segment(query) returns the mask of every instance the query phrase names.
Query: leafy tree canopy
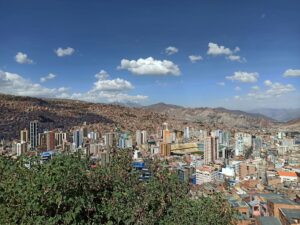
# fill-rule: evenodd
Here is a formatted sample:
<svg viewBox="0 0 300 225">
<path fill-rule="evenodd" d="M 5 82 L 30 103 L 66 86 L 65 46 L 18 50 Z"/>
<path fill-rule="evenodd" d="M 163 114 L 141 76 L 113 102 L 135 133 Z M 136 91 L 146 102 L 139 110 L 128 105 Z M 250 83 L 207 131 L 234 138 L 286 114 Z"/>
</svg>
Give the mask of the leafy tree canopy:
<svg viewBox="0 0 300 225">
<path fill-rule="evenodd" d="M 0 224 L 144 224 L 216 224 L 220 225 L 231 224 L 233 212 L 224 199 L 219 195 L 211 197 L 203 197 L 197 200 L 191 200 L 189 193 L 189 186 L 179 182 L 176 175 L 161 167 L 154 161 L 151 165 L 152 178 L 147 182 L 139 181 L 137 172 L 132 169 L 130 154 L 126 151 L 116 151 L 113 156 L 109 166 L 90 169 L 88 161 L 77 156 L 69 156 L 61 155 L 44 164 L 40 164 L 38 159 L 21 158 L 16 160 L 0 156 Z M 28 160 L 32 161 L 30 169 L 26 166 Z"/>
</svg>

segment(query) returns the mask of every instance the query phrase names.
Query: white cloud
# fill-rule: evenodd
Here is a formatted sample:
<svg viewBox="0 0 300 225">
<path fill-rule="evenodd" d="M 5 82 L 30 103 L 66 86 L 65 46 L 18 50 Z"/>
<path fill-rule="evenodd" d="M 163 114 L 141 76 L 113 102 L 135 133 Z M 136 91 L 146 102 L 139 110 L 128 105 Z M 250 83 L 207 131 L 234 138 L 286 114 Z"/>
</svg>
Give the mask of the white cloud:
<svg viewBox="0 0 300 225">
<path fill-rule="evenodd" d="M 233 52 L 235 53 L 240 51 L 240 48 L 239 47 L 235 47 L 234 51 Z"/>
<path fill-rule="evenodd" d="M 142 58 L 135 60 L 121 59 L 121 65 L 117 68 L 120 69 L 125 69 L 137 75 L 172 75 L 179 76 L 181 72 L 180 71 L 179 67 L 171 61 L 167 60 L 156 60 L 151 57 L 149 57 L 144 59 Z"/>
<path fill-rule="evenodd" d="M 198 61 L 203 60 L 203 57 L 199 55 L 190 55 L 189 58 L 192 63 L 196 63 Z"/>
<path fill-rule="evenodd" d="M 98 81 L 94 83 L 94 91 L 98 90 L 103 91 L 124 91 L 133 89 L 135 87 L 128 81 L 123 79 L 117 78 L 116 79 L 108 80 L 98 80 Z"/>
<path fill-rule="evenodd" d="M 96 74 L 95 73 L 95 78 L 99 79 L 100 80 L 106 80 L 109 76 L 109 75 L 105 70 L 101 70 L 101 71 Z"/>
<path fill-rule="evenodd" d="M 140 95 L 131 95 L 127 94 L 127 92 L 134 89 L 134 86 L 128 81 L 120 78 L 112 79 L 107 79 L 111 76 L 104 70 L 102 70 L 95 75 L 96 81 L 93 86 L 90 90 L 84 93 L 73 93 L 68 97 L 72 99 L 76 99 L 93 102 L 139 102 L 148 99 L 148 96 Z"/>
<path fill-rule="evenodd" d="M 238 86 L 236 86 L 235 89 L 235 91 L 240 91 L 242 89 Z"/>
<path fill-rule="evenodd" d="M 247 83 L 252 83 L 257 82 L 257 80 L 259 76 L 260 75 L 256 72 L 251 72 L 251 73 L 239 71 L 238 72 L 234 72 L 234 75 L 230 76 L 226 76 L 226 79 L 234 81 L 237 81 Z"/>
<path fill-rule="evenodd" d="M 79 93 L 75 93 L 68 97 L 72 99 L 77 99 L 92 102 L 137 102 L 135 103 L 148 99 L 148 96 L 140 95 L 128 95 L 127 93 L 111 92 L 99 91 L 101 92 L 95 92 Z"/>
<path fill-rule="evenodd" d="M 20 52 L 18 52 L 15 57 L 16 62 L 18 62 L 20 64 L 32 64 L 33 62 L 34 61 L 30 59 L 27 54 Z"/>
<path fill-rule="evenodd" d="M 273 83 L 269 80 L 265 80 L 264 83 L 266 86 L 271 86 L 272 84 Z"/>
<path fill-rule="evenodd" d="M 293 85 L 289 84 L 283 84 L 276 82 L 277 83 L 273 83 L 270 87 L 271 88 L 266 91 L 267 95 L 274 96 L 280 96 L 287 93 L 294 91 L 295 91 L 295 89 Z"/>
<path fill-rule="evenodd" d="M 177 48 L 173 46 L 170 46 L 165 49 L 165 53 L 168 55 L 172 55 L 178 52 L 179 51 L 178 48 Z"/>
<path fill-rule="evenodd" d="M 244 58 L 239 57 L 241 56 L 235 55 L 230 55 L 226 57 L 228 60 L 233 61 L 242 62 L 246 62 L 246 59 Z"/>
<path fill-rule="evenodd" d="M 208 49 L 209 48 L 207 52 L 208 55 L 214 55 L 212 56 L 223 55 L 231 55 L 232 53 L 232 51 L 230 49 L 220 45 L 220 47 L 218 44 L 210 42 L 208 45 Z"/>
<path fill-rule="evenodd" d="M 94 84 L 94 89 L 93 87 L 92 91 L 125 91 L 129 90 L 134 89 L 134 86 L 128 81 L 120 78 L 112 79 L 107 79 L 111 76 L 104 70 L 102 70 L 94 76 L 98 79 Z"/>
<path fill-rule="evenodd" d="M 137 102 L 145 100 L 149 97 L 148 96 L 140 95 L 130 95 L 125 92 L 130 91 L 135 87 L 128 81 L 118 78 L 109 80 L 105 78 L 101 80 L 100 78 L 95 82 L 93 86 L 89 91 L 81 93 L 69 93 L 69 89 L 65 87 L 53 88 L 51 89 L 30 81 L 17 74 L 1 71 L 0 72 L 0 93 L 24 96 L 57 98 L 76 99 L 94 102 L 116 102 L 114 101 L 123 102 Z"/>
<path fill-rule="evenodd" d="M 236 55 L 229 55 L 227 58 L 232 61 L 240 61 L 241 60 L 240 56 Z"/>
<path fill-rule="evenodd" d="M 300 69 L 289 69 L 285 71 L 283 75 L 285 77 L 300 77 Z"/>
<path fill-rule="evenodd" d="M 221 86 L 225 86 L 225 82 L 218 82 L 217 85 Z"/>
<path fill-rule="evenodd" d="M 255 90 L 256 91 L 260 89 L 259 86 L 256 85 L 251 87 L 253 89 L 251 90 Z"/>
<path fill-rule="evenodd" d="M 271 98 L 280 97 L 284 95 L 295 91 L 296 90 L 294 86 L 290 84 L 283 84 L 276 82 L 274 83 L 269 80 L 267 80 L 264 82 L 267 87 L 268 88 L 264 91 L 257 92 L 258 89 L 253 89 L 257 91 L 256 92 L 252 92 L 248 94 L 248 97 L 251 97 L 257 99 L 267 99 Z"/>
<path fill-rule="evenodd" d="M 40 82 L 42 82 L 42 83 L 55 78 L 57 76 L 55 74 L 49 73 L 47 76 L 43 77 L 40 78 Z"/>
<path fill-rule="evenodd" d="M 70 47 L 68 47 L 64 49 L 60 47 L 59 48 L 55 50 L 56 55 L 59 57 L 69 56 L 73 54 L 75 51 L 76 50 Z"/>
<path fill-rule="evenodd" d="M 0 71 L 0 90 L 2 93 L 16 95 L 28 96 L 41 97 L 57 97 L 67 90 L 65 89 L 67 88 L 56 88 L 50 89 L 40 85 L 41 84 L 33 83 L 29 80 L 24 79 L 23 77 L 17 74 L 8 72 Z"/>
<path fill-rule="evenodd" d="M 239 47 L 235 47 L 234 51 L 229 48 L 224 47 L 226 46 L 219 45 L 215 43 L 209 42 L 208 47 L 207 55 L 218 56 L 226 56 L 226 60 L 227 59 L 231 61 L 244 62 L 246 62 L 246 60 L 245 58 L 241 58 L 241 56 L 234 54 L 240 51 L 240 49 Z"/>
</svg>

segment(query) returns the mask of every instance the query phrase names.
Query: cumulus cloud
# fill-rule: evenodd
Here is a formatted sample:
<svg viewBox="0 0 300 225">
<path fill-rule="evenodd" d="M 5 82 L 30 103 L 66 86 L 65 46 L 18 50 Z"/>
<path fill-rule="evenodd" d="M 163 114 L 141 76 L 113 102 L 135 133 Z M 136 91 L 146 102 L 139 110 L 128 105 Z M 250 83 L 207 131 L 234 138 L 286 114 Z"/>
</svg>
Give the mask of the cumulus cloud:
<svg viewBox="0 0 300 225">
<path fill-rule="evenodd" d="M 62 88 L 55 88 L 51 89 L 40 85 L 41 84 L 34 83 L 29 80 L 28 80 L 17 74 L 8 72 L 0 71 L 0 90 L 2 93 L 16 95 L 28 96 L 39 97 L 57 97 L 59 96 L 66 91 L 66 88 L 60 87 Z"/>
<path fill-rule="evenodd" d="M 227 59 L 231 61 L 244 62 L 247 60 L 244 58 L 240 58 L 242 57 L 236 54 L 236 53 L 240 51 L 240 49 L 239 47 L 235 47 L 235 49 L 233 50 L 224 46 L 216 44 L 216 43 L 209 42 L 208 47 L 207 55 L 218 56 L 226 56 L 226 60 Z"/>
<path fill-rule="evenodd" d="M 101 71 L 96 74 L 95 73 L 95 78 L 99 79 L 100 80 L 106 80 L 109 76 L 109 75 L 105 70 L 101 70 Z"/>
<path fill-rule="evenodd" d="M 147 99 L 149 96 L 139 95 L 130 95 L 126 93 L 135 87 L 128 81 L 120 78 L 112 79 L 107 79 L 111 76 L 104 70 L 102 70 L 95 75 L 96 81 L 93 86 L 92 89 L 84 93 L 73 93 L 69 98 L 95 102 L 139 102 Z"/>
<path fill-rule="evenodd" d="M 168 55 L 172 55 L 178 52 L 179 51 L 178 48 L 177 48 L 173 46 L 170 46 L 165 49 L 165 53 Z"/>
<path fill-rule="evenodd" d="M 64 49 L 60 47 L 59 48 L 55 50 L 56 55 L 59 57 L 69 56 L 73 54 L 75 51 L 75 49 L 70 47 L 68 47 Z"/>
<path fill-rule="evenodd" d="M 40 82 L 44 83 L 45 82 L 49 80 L 53 79 L 57 76 L 55 74 L 49 73 L 47 76 L 43 77 L 40 78 Z"/>
<path fill-rule="evenodd" d="M 178 66 L 171 61 L 167 60 L 157 60 L 151 57 L 149 57 L 144 59 L 142 58 L 135 60 L 122 59 L 121 61 L 121 65 L 117 67 L 119 68 L 117 69 L 125 69 L 137 75 L 170 75 L 179 76 L 181 72 Z"/>
<path fill-rule="evenodd" d="M 251 73 L 239 71 L 237 72 L 233 72 L 235 73 L 231 76 L 226 76 L 226 79 L 234 81 L 237 81 L 247 83 L 252 83 L 257 82 L 257 80 L 259 76 L 260 75 L 256 72 L 251 72 Z"/>
<path fill-rule="evenodd" d="M 269 80 L 267 80 L 264 82 L 267 87 L 267 89 L 263 91 L 257 91 L 259 89 L 253 89 L 257 92 L 254 92 L 248 93 L 248 97 L 251 97 L 257 99 L 266 99 L 271 98 L 280 97 L 284 95 L 295 91 L 296 90 L 294 86 L 290 84 L 284 84 L 276 82 L 274 83 Z"/>
<path fill-rule="evenodd" d="M 218 82 L 217 85 L 221 86 L 225 86 L 225 82 Z"/>
<path fill-rule="evenodd" d="M 16 62 L 20 64 L 32 64 L 33 62 L 34 61 L 30 59 L 27 54 L 20 52 L 18 52 L 15 57 Z"/>
<path fill-rule="evenodd" d="M 207 54 L 210 55 L 216 56 L 219 55 L 231 55 L 233 53 L 230 49 L 225 47 L 225 46 L 220 45 L 220 47 L 218 44 L 210 42 L 208 45 L 208 49 Z"/>
<path fill-rule="evenodd" d="M 192 63 L 196 63 L 198 61 L 203 60 L 203 57 L 199 55 L 190 55 L 189 58 Z"/>
<path fill-rule="evenodd" d="M 109 79 L 110 75 L 104 70 L 101 71 L 94 75 L 97 80 L 89 91 L 82 93 L 73 93 L 68 97 L 72 99 L 76 99 L 93 102 L 138 102 L 146 100 L 149 96 L 139 95 L 129 95 L 127 92 L 134 89 L 134 86 L 129 81 L 119 78 Z"/>
<path fill-rule="evenodd" d="M 80 93 L 69 93 L 69 89 L 65 87 L 53 88 L 51 89 L 30 81 L 17 74 L 8 72 L 0 71 L 0 93 L 24 96 L 57 98 L 76 99 L 94 102 L 116 102 L 114 101 L 123 102 L 137 102 L 145 100 L 149 97 L 148 96 L 140 95 L 129 95 L 127 92 L 135 88 L 130 82 L 120 78 L 112 79 L 107 79 L 109 75 L 105 78 L 96 76 L 97 80 L 89 91 Z"/>
<path fill-rule="evenodd" d="M 260 89 L 259 86 L 256 85 L 251 87 L 253 89 L 251 90 L 255 90 L 256 91 Z"/>
<path fill-rule="evenodd" d="M 241 56 L 235 55 L 230 55 L 226 57 L 228 60 L 233 61 L 242 62 L 246 62 L 246 59 L 245 58 L 241 58 Z"/>
<path fill-rule="evenodd" d="M 108 80 L 99 80 L 93 84 L 95 85 L 94 90 L 107 91 L 123 91 L 130 90 L 134 88 L 132 84 L 128 81 L 123 79 L 117 78 L 116 79 Z"/>
<path fill-rule="evenodd" d="M 149 96 L 139 95 L 128 95 L 127 93 L 111 92 L 99 91 L 101 92 L 95 92 L 89 91 L 91 92 L 83 93 L 76 93 L 72 94 L 69 98 L 73 99 L 77 99 L 92 102 L 135 102 L 135 103 L 143 101 L 149 98 L 147 97 Z"/>
<path fill-rule="evenodd" d="M 265 80 L 264 83 L 266 86 L 271 86 L 272 84 L 273 83 L 269 80 Z"/>
<path fill-rule="evenodd" d="M 285 71 L 283 75 L 285 77 L 300 77 L 300 69 L 289 69 Z"/>
</svg>

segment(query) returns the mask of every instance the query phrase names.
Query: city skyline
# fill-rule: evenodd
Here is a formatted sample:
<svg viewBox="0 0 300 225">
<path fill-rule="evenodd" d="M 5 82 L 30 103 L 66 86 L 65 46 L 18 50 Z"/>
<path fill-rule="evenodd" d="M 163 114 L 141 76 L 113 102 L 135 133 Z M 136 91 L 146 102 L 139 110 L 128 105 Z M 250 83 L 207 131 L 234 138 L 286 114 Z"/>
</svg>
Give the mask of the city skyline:
<svg viewBox="0 0 300 225">
<path fill-rule="evenodd" d="M 263 107 L 278 108 L 300 108 L 300 41 L 300 18 L 299 11 L 300 3 L 296 1 L 258 1 L 230 4 L 219 1 L 212 3 L 208 1 L 197 2 L 189 1 L 182 5 L 180 1 L 172 1 L 172 5 L 165 2 L 117 1 L 104 2 L 92 1 L 83 5 L 83 1 L 47 1 L 41 2 L 33 0 L 25 2 L 9 1 L 0 1 L 0 24 L 1 31 L 5 34 L 0 37 L 0 93 L 38 97 L 66 98 L 97 102 L 135 102 L 145 105 L 162 102 L 192 107 L 206 106 L 231 108 L 244 110 Z"/>
</svg>

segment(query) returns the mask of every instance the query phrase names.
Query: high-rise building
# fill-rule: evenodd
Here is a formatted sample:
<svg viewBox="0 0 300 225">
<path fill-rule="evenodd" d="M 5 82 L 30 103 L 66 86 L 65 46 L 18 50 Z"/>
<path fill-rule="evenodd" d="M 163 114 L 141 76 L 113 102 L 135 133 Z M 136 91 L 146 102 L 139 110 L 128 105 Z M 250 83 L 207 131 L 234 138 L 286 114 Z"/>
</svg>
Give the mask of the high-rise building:
<svg viewBox="0 0 300 225">
<path fill-rule="evenodd" d="M 20 139 L 21 143 L 27 143 L 28 141 L 28 131 L 26 128 L 20 131 Z"/>
<path fill-rule="evenodd" d="M 162 126 L 162 130 L 168 130 L 168 123 L 164 122 Z"/>
<path fill-rule="evenodd" d="M 142 137 L 141 132 L 142 131 L 138 130 L 136 132 L 136 141 L 137 145 L 141 145 L 142 143 Z"/>
<path fill-rule="evenodd" d="M 163 143 L 167 144 L 171 143 L 171 135 L 169 130 L 163 130 Z"/>
<path fill-rule="evenodd" d="M 77 148 L 82 148 L 83 146 L 83 131 L 81 130 L 75 130 L 73 133 L 73 142 L 74 146 L 77 150 Z"/>
<path fill-rule="evenodd" d="M 108 133 L 104 134 L 104 143 L 107 147 L 108 146 L 112 147 L 114 145 L 115 141 L 114 138 L 115 140 L 115 134 L 113 133 Z"/>
<path fill-rule="evenodd" d="M 38 144 L 38 128 L 39 124 L 37 120 L 33 121 L 31 121 L 30 124 L 30 141 L 31 149 L 34 150 L 37 148 Z"/>
<path fill-rule="evenodd" d="M 55 148 L 55 135 L 53 131 L 47 131 L 46 136 L 46 142 L 47 150 L 54 150 Z"/>
<path fill-rule="evenodd" d="M 98 140 L 100 136 L 98 132 L 95 132 L 93 131 L 88 133 L 87 137 L 92 140 Z"/>
<path fill-rule="evenodd" d="M 171 144 L 169 143 L 161 143 L 160 146 L 160 154 L 163 156 L 170 156 L 171 152 Z"/>
<path fill-rule="evenodd" d="M 204 166 L 196 168 L 196 184 L 200 185 L 204 183 L 213 182 L 217 180 L 218 175 L 218 171 L 214 168 L 210 166 Z"/>
<path fill-rule="evenodd" d="M 64 142 L 68 141 L 67 140 L 67 134 L 61 131 L 60 132 L 56 132 L 55 135 L 55 145 L 58 146 L 63 146 Z"/>
<path fill-rule="evenodd" d="M 239 133 L 235 135 L 235 156 L 240 156 L 244 154 L 244 141 L 243 137 L 241 133 Z"/>
<path fill-rule="evenodd" d="M 186 127 L 184 130 L 184 137 L 185 139 L 189 139 L 190 138 L 190 134 L 189 127 Z"/>
<path fill-rule="evenodd" d="M 110 161 L 110 156 L 108 151 L 104 151 L 100 153 L 101 166 L 106 166 Z"/>
<path fill-rule="evenodd" d="M 16 152 L 17 156 L 21 156 L 23 154 L 27 151 L 27 143 L 25 142 L 21 143 L 17 143 L 16 146 Z"/>
<path fill-rule="evenodd" d="M 146 144 L 147 142 L 147 137 L 148 139 L 147 135 L 147 131 L 143 130 L 141 133 L 141 140 L 142 144 Z"/>
<path fill-rule="evenodd" d="M 45 150 L 47 149 L 47 131 L 43 132 L 45 133 L 39 133 L 38 136 L 38 145 L 40 149 Z"/>
<path fill-rule="evenodd" d="M 209 136 L 205 138 L 204 145 L 204 164 L 207 164 L 215 162 L 218 158 L 219 148 L 218 142 L 218 138 L 216 137 Z"/>
<path fill-rule="evenodd" d="M 83 137 L 88 137 L 88 128 L 87 127 L 83 127 L 82 129 L 83 135 Z"/>
</svg>

